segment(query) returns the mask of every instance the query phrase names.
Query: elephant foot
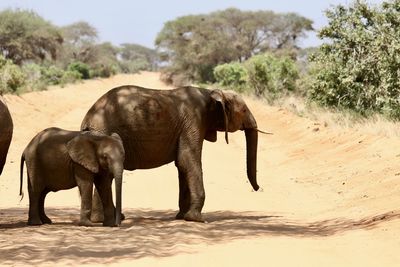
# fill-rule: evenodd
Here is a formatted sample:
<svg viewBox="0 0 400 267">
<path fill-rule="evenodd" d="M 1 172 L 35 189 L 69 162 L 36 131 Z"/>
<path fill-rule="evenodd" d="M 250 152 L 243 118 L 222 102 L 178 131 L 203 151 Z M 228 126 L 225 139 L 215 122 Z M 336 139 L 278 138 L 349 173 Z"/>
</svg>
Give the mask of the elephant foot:
<svg viewBox="0 0 400 267">
<path fill-rule="evenodd" d="M 116 227 L 117 226 L 115 220 L 116 219 L 108 219 L 110 220 L 106 220 L 103 222 L 103 226 L 114 227 Z"/>
<path fill-rule="evenodd" d="M 180 211 L 176 214 L 175 219 L 178 220 L 183 220 L 184 218 L 184 216 L 186 212 Z"/>
<path fill-rule="evenodd" d="M 90 220 L 91 222 L 95 223 L 99 223 L 104 221 L 104 215 L 100 213 L 92 213 Z M 124 213 L 121 213 L 121 221 L 125 220 L 126 217 L 125 217 Z"/>
<path fill-rule="evenodd" d="M 52 224 L 52 220 L 46 216 L 42 218 L 41 217 L 41 221 L 44 223 L 42 224 Z"/>
<path fill-rule="evenodd" d="M 188 211 L 183 217 L 184 220 L 189 221 L 200 222 L 204 223 L 205 221 L 202 217 L 201 213 L 197 211 Z"/>
<path fill-rule="evenodd" d="M 41 220 L 38 218 L 34 218 L 36 219 L 29 218 L 28 221 L 28 225 L 34 226 L 41 225 L 43 224 Z"/>
<path fill-rule="evenodd" d="M 86 219 L 83 220 L 81 219 L 78 224 L 79 226 L 83 226 L 88 227 L 94 226 L 94 225 L 90 220 Z"/>
<path fill-rule="evenodd" d="M 98 213 L 92 212 L 91 216 L 90 221 L 94 223 L 99 223 L 104 221 L 104 215 L 102 213 Z"/>
</svg>

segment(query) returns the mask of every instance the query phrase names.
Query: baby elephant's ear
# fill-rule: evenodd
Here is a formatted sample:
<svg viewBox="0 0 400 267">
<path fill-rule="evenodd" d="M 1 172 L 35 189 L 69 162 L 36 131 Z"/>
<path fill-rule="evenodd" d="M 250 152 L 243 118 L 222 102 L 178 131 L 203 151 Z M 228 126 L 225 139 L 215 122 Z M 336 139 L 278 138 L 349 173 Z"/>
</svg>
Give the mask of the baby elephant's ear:
<svg viewBox="0 0 400 267">
<path fill-rule="evenodd" d="M 122 140 L 119 134 L 114 132 L 110 135 L 113 137 L 121 141 L 122 141 Z"/>
<path fill-rule="evenodd" d="M 97 156 L 95 145 L 90 139 L 90 135 L 78 135 L 66 144 L 69 155 L 73 161 L 84 167 L 94 173 L 99 173 L 99 165 L 96 154 Z"/>
</svg>

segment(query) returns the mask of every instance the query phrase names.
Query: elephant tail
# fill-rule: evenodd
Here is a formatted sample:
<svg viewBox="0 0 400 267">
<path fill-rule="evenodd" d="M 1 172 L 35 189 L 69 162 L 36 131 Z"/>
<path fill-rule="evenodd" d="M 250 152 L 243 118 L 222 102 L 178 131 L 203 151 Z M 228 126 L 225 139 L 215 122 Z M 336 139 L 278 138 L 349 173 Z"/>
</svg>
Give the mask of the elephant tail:
<svg viewBox="0 0 400 267">
<path fill-rule="evenodd" d="M 23 184 L 23 171 L 25 159 L 24 152 L 21 157 L 20 164 L 20 192 L 19 194 L 21 197 L 20 201 L 22 201 L 23 197 L 24 197 L 24 193 L 22 188 Z"/>
</svg>

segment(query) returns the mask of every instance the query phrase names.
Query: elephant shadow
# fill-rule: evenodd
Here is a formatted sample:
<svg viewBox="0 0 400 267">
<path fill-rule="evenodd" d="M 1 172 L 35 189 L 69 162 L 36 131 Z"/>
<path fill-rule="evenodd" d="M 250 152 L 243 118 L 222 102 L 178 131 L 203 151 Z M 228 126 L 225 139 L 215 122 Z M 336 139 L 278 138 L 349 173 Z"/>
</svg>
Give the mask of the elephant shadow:
<svg viewBox="0 0 400 267">
<path fill-rule="evenodd" d="M 54 224 L 31 227 L 26 225 L 27 209 L 6 209 L 0 210 L 0 265 L 35 265 L 47 263 L 56 263 L 65 260 L 75 264 L 104 264 L 117 263 L 122 260 L 132 260 L 147 257 L 169 257 L 183 253 L 195 253 L 199 246 L 228 243 L 236 240 L 261 237 L 276 236 L 286 236 L 299 238 L 314 237 L 324 237 L 359 229 L 371 229 L 386 221 L 400 219 L 400 211 L 392 211 L 355 220 L 339 218 L 312 222 L 305 222 L 293 220 L 283 216 L 271 216 L 250 212 L 222 211 L 203 213 L 209 223 L 192 223 L 173 219 L 176 211 L 168 210 L 124 209 L 126 219 L 120 227 L 113 228 L 105 227 L 81 227 L 76 225 L 79 218 L 79 208 L 48 208 L 48 214 L 54 220 Z"/>
</svg>

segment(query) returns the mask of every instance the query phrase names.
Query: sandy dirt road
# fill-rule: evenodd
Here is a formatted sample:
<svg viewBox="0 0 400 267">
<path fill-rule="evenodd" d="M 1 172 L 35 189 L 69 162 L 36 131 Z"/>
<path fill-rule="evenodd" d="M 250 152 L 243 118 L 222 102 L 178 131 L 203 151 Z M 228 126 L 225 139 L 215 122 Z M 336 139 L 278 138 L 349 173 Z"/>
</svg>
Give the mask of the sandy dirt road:
<svg viewBox="0 0 400 267">
<path fill-rule="evenodd" d="M 203 211 L 207 224 L 192 223 L 174 220 L 178 205 L 178 178 L 173 163 L 156 169 L 125 172 L 123 188 L 123 209 L 127 218 L 119 228 L 87 227 L 76 226 L 79 215 L 79 198 L 77 189 L 50 193 L 46 200 L 46 211 L 55 224 L 37 227 L 26 226 L 28 201 L 25 176 L 24 182 L 25 198 L 19 202 L 19 161 L 21 152 L 32 137 L 43 128 L 54 126 L 70 129 L 79 129 L 82 118 L 94 101 L 108 90 L 122 84 L 133 84 L 156 88 L 166 88 L 156 73 L 144 73 L 136 75 L 119 75 L 110 79 L 90 81 L 61 88 L 15 96 L 5 96 L 14 120 L 14 135 L 5 169 L 0 179 L 0 265 L 13 266 L 79 265 L 142 266 L 400 266 L 400 141 L 396 138 L 373 135 L 354 130 L 327 126 L 322 122 L 301 118 L 284 109 L 268 106 L 251 98 L 246 100 L 257 120 L 260 129 L 272 131 L 274 135 L 260 135 L 259 147 L 258 180 L 263 192 L 253 192 L 246 178 L 245 161 L 245 139 L 242 131 L 230 135 L 230 145 L 225 144 L 222 133 L 216 143 L 204 142 L 203 167 L 206 195 L 206 201 Z"/>
</svg>

